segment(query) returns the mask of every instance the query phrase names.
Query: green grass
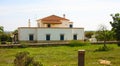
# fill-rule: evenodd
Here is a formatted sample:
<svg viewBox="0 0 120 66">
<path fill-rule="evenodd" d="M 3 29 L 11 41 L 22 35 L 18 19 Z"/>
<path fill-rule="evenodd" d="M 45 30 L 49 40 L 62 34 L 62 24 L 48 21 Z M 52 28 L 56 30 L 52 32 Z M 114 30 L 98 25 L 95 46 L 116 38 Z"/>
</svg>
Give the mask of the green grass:
<svg viewBox="0 0 120 66">
<path fill-rule="evenodd" d="M 100 65 L 98 62 L 99 59 L 103 59 L 110 60 L 112 64 L 112 66 L 119 66 L 120 64 L 119 65 L 120 61 L 120 47 L 116 47 L 118 46 L 114 44 L 115 45 L 111 44 L 113 45 L 108 45 L 109 47 L 113 47 L 114 49 L 109 51 L 97 52 L 95 52 L 96 49 L 102 46 L 103 45 L 90 45 L 86 46 L 74 47 L 66 46 L 50 47 L 38 47 L 34 48 L 30 47 L 26 48 L 0 48 L 0 66 L 13 66 L 13 62 L 15 58 L 15 54 L 19 52 L 26 51 L 30 52 L 30 55 L 34 57 L 35 60 L 40 62 L 45 66 L 55 66 L 53 65 L 62 66 L 77 66 L 77 60 L 78 60 L 77 56 L 78 50 L 86 49 L 84 50 L 86 50 L 85 57 L 85 66 L 102 66 L 104 65 Z"/>
</svg>

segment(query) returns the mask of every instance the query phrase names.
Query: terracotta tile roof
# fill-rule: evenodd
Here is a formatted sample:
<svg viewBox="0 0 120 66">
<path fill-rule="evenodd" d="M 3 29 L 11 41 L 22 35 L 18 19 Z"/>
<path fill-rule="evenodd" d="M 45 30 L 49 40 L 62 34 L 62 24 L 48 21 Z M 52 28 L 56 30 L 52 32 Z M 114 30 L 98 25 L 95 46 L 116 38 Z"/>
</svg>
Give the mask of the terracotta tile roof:
<svg viewBox="0 0 120 66">
<path fill-rule="evenodd" d="M 68 19 L 54 15 L 52 15 L 38 20 L 39 21 L 40 20 L 45 23 L 55 23 L 53 24 L 57 23 L 59 23 L 57 24 L 61 23 L 61 20 L 68 20 L 69 22 L 69 19 Z"/>
<path fill-rule="evenodd" d="M 54 15 L 53 15 L 40 19 L 43 21 L 52 21 L 55 20 L 53 21 L 64 20 L 68 20 L 68 19 L 61 17 Z"/>
</svg>

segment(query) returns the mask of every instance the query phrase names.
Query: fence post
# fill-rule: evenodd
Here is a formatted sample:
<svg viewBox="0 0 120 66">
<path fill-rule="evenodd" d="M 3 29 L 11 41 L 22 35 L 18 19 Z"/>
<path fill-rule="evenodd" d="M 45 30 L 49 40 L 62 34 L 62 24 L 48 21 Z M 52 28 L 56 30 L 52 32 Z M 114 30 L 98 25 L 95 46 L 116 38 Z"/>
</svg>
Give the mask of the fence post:
<svg viewBox="0 0 120 66">
<path fill-rule="evenodd" d="M 85 58 L 84 60 L 85 54 L 85 50 L 78 50 L 78 66 L 84 66 L 84 64 Z"/>
</svg>

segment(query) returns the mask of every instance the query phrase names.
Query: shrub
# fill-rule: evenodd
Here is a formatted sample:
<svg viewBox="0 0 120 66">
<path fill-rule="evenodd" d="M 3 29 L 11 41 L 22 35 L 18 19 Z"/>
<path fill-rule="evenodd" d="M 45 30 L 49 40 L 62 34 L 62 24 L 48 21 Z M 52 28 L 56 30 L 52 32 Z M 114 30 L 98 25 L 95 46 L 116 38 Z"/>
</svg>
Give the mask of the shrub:
<svg viewBox="0 0 120 66">
<path fill-rule="evenodd" d="M 81 46 L 90 45 L 90 43 L 89 42 L 85 42 L 76 40 L 71 40 L 73 41 L 69 41 L 71 42 L 69 43 L 71 47 L 77 46 Z"/>
<path fill-rule="evenodd" d="M 29 56 L 29 52 L 20 52 L 16 54 L 14 62 L 14 66 L 43 66 L 41 63 L 34 61 L 34 58 Z"/>
<path fill-rule="evenodd" d="M 2 33 L 1 35 L 0 33 L 0 38 L 1 44 L 6 44 L 6 42 L 12 42 L 12 37 L 11 39 L 10 34 L 8 34 Z"/>
<path fill-rule="evenodd" d="M 6 44 L 6 41 L 1 41 L 1 44 Z"/>
</svg>

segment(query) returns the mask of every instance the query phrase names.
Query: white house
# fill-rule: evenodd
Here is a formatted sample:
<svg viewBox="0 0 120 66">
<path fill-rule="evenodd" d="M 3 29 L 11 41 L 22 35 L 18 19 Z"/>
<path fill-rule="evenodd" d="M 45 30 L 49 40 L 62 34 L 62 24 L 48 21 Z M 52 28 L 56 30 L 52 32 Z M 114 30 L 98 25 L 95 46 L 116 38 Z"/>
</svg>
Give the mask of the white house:
<svg viewBox="0 0 120 66">
<path fill-rule="evenodd" d="M 53 15 L 40 19 L 37 20 L 37 25 L 39 26 L 35 27 L 29 27 L 31 26 L 27 27 L 19 27 L 18 30 L 19 41 L 39 41 L 37 42 L 42 41 L 58 41 L 62 40 L 60 41 L 69 40 L 84 40 L 84 28 L 73 28 L 73 22 L 72 22 L 68 19 L 65 18 L 65 14 L 63 17 L 55 16 L 57 15 Z"/>
</svg>

